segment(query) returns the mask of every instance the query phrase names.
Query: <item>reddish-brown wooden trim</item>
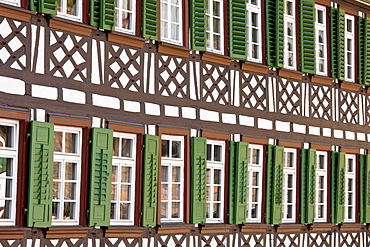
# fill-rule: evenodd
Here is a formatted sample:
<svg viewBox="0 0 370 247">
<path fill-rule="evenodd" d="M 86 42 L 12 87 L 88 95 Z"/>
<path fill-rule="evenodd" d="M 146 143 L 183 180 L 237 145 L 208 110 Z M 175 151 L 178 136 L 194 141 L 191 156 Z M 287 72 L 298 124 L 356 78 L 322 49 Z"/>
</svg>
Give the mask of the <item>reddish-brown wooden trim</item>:
<svg viewBox="0 0 370 247">
<path fill-rule="evenodd" d="M 347 90 L 356 91 L 357 93 L 360 89 L 362 85 L 353 83 L 346 82 L 342 82 L 341 84 L 341 88 Z"/>
<path fill-rule="evenodd" d="M 312 227 L 311 231 L 319 231 L 317 232 L 324 231 L 331 231 L 332 229 L 335 225 L 336 224 L 326 223 L 316 223 L 311 226 L 311 229 Z"/>
<path fill-rule="evenodd" d="M 142 28 L 142 0 L 137 0 L 136 3 L 136 12 L 135 19 L 136 23 L 135 28 L 135 35 L 138 37 L 142 37 Z"/>
<path fill-rule="evenodd" d="M 327 152 L 331 151 L 331 146 L 329 145 L 313 144 L 311 144 L 310 148 L 315 149 L 318 151 L 327 151 Z"/>
<path fill-rule="evenodd" d="M 279 146 L 283 146 L 287 148 L 292 148 L 301 149 L 303 145 L 302 143 L 298 142 L 285 141 L 279 140 L 278 143 Z"/>
<path fill-rule="evenodd" d="M 267 231 L 268 225 L 263 224 L 259 223 L 255 223 L 257 224 L 250 224 L 242 225 L 241 230 L 241 232 L 260 233 L 263 233 Z"/>
<path fill-rule="evenodd" d="M 219 133 L 206 131 L 202 131 L 202 132 L 201 136 L 204 137 L 208 138 L 206 139 L 220 140 L 225 141 L 229 141 L 230 139 L 230 135 L 226 134 Z"/>
<path fill-rule="evenodd" d="M 176 46 L 164 43 L 162 43 L 158 45 L 158 53 L 161 53 L 175 56 L 179 57 L 178 56 L 182 57 L 187 58 L 189 57 L 190 51 L 181 46 Z"/>
<path fill-rule="evenodd" d="M 231 55 L 230 54 L 229 49 L 229 30 L 228 23 L 229 25 L 228 10 L 228 1 L 223 1 L 223 7 L 224 13 L 223 18 L 223 22 L 221 25 L 223 24 L 224 27 L 223 32 L 224 45 L 222 48 L 224 52 L 222 53 L 227 56 Z"/>
<path fill-rule="evenodd" d="M 189 9 L 189 1 L 183 0 L 182 1 L 182 20 L 183 25 L 182 30 L 189 30 L 189 14 L 190 16 Z M 189 42 L 189 32 L 183 32 L 183 40 L 182 38 L 183 47 L 188 48 L 190 47 Z"/>
<path fill-rule="evenodd" d="M 194 225 L 193 224 L 181 225 L 165 224 L 167 225 L 160 225 L 157 229 L 157 234 L 185 234 L 189 232 Z"/>
<path fill-rule="evenodd" d="M 225 56 L 213 54 L 207 52 L 202 54 L 202 60 L 214 63 L 216 63 L 224 65 L 229 66 L 232 60 L 229 58 Z"/>
<path fill-rule="evenodd" d="M 143 48 L 144 44 L 144 40 L 140 38 L 134 37 L 129 37 L 122 33 L 115 32 L 113 33 L 108 33 L 108 41 L 121 44 L 135 47 L 139 48 Z"/>
<path fill-rule="evenodd" d="M 190 223 L 190 178 L 191 174 L 190 159 L 189 160 L 190 154 L 190 129 L 178 129 L 174 128 L 158 127 L 158 135 L 161 141 L 161 136 L 163 135 L 184 136 L 184 194 L 184 204 L 183 213 L 184 211 L 183 220 L 184 223 Z M 157 218 L 157 223 L 161 225 L 160 219 L 161 183 L 162 182 L 158 181 L 158 202 L 157 213 L 158 217 Z M 161 161 L 162 146 L 160 141 L 159 148 L 159 164 L 158 175 L 159 181 L 162 176 Z"/>
<path fill-rule="evenodd" d="M 64 115 L 60 114 L 60 115 L 55 114 L 50 114 L 49 117 L 49 122 L 53 123 L 57 125 L 69 126 L 78 127 L 87 128 L 91 127 L 91 119 L 86 118 L 82 118 L 71 116 Z"/>
<path fill-rule="evenodd" d="M 49 22 L 49 27 L 52 28 L 63 30 L 69 32 L 71 32 L 85 36 L 90 36 L 92 29 L 92 27 L 90 26 L 82 26 L 82 24 L 80 24 L 70 21 L 59 18 L 57 19 L 50 19 Z"/>
<path fill-rule="evenodd" d="M 332 84 L 333 86 L 334 79 L 332 78 L 326 77 L 316 76 L 312 76 L 311 80 L 312 82 L 322 84 L 331 86 Z"/>
<path fill-rule="evenodd" d="M 340 226 L 340 231 L 360 231 L 358 230 L 362 229 L 363 225 L 361 224 L 352 223 L 352 224 L 345 223 Z"/>
<path fill-rule="evenodd" d="M 330 7 L 331 5 L 331 1 L 329 0 L 315 0 L 315 4 L 318 4 L 323 5 L 327 7 Z"/>
<path fill-rule="evenodd" d="M 265 31 L 266 29 L 266 12 L 265 10 L 266 6 L 265 1 L 260 1 L 261 5 L 261 41 L 262 49 L 261 53 L 262 57 L 262 63 L 263 65 L 267 65 L 267 59 L 266 42 L 266 35 L 267 35 Z"/>
<path fill-rule="evenodd" d="M 246 136 L 242 136 L 242 141 L 247 142 L 251 144 L 256 144 L 267 145 L 268 143 L 268 139 L 257 138 Z"/>
<path fill-rule="evenodd" d="M 200 229 L 200 231 L 202 234 L 206 234 L 221 233 L 221 234 L 226 232 L 230 232 L 230 231 L 233 226 L 234 225 L 222 224 L 214 224 L 210 225 L 206 224 L 205 226 Z"/>
<path fill-rule="evenodd" d="M 61 237 L 62 235 L 63 237 L 64 238 L 82 238 L 86 237 L 88 232 L 91 229 L 89 228 L 80 229 L 62 228 L 55 227 L 50 227 L 46 232 L 46 233 L 45 237 L 49 239 L 56 239 Z"/>
<path fill-rule="evenodd" d="M 0 239 L 8 239 L 6 240 L 13 239 L 23 239 L 25 237 L 25 233 L 28 231 L 30 231 L 30 229 L 19 229 L 5 228 L 0 230 Z"/>
<path fill-rule="evenodd" d="M 250 62 L 246 62 L 242 64 L 242 70 L 264 74 L 268 74 L 270 68 L 263 65 L 248 63 Z"/>
<path fill-rule="evenodd" d="M 143 231 L 144 233 L 145 228 L 126 228 L 128 229 L 120 228 L 116 228 L 108 227 L 108 228 L 105 232 L 105 233 L 104 237 L 108 238 L 115 237 L 128 237 L 133 238 L 137 237 L 139 238 L 143 236 Z"/>
<path fill-rule="evenodd" d="M 345 12 L 345 14 L 349 14 L 355 16 L 355 17 L 358 16 L 358 11 L 355 10 L 351 8 L 341 5 L 340 8 L 341 10 L 342 8 Z"/>
<path fill-rule="evenodd" d="M 29 22 L 30 22 L 31 13 L 32 13 L 31 11 L 27 11 L 20 8 L 16 9 L 13 8 L 9 6 L 9 7 L 0 6 L 0 10 L 1 16 L 10 18 L 22 21 Z"/>
<path fill-rule="evenodd" d="M 144 126 L 135 126 L 122 123 L 111 122 L 107 121 L 108 123 L 108 128 L 118 132 L 135 134 L 137 135 L 136 152 L 136 170 L 135 177 L 136 181 L 135 186 L 135 199 L 134 220 L 134 224 L 140 226 L 142 221 L 142 214 L 141 216 L 142 208 L 142 166 L 143 158 L 144 130 L 145 132 Z"/>
<path fill-rule="evenodd" d="M 90 1 L 88 0 L 82 0 L 82 23 L 86 25 L 89 25 L 90 7 Z"/>
<path fill-rule="evenodd" d="M 4 108 L 0 107 L 0 118 L 12 119 L 17 120 L 23 120 L 28 121 L 30 117 L 30 113 L 23 110 L 19 110 L 15 108 L 14 109 L 10 108 Z"/>
<path fill-rule="evenodd" d="M 345 152 L 347 154 L 360 154 L 360 149 L 354 148 L 347 148 L 341 147 L 340 150 L 340 152 Z"/>
<path fill-rule="evenodd" d="M 276 231 L 279 233 L 296 232 L 302 231 L 300 230 L 305 227 L 303 226 L 305 225 L 297 224 L 283 224 L 279 226 L 278 226 Z M 297 211 L 299 211 L 298 209 Z"/>
<path fill-rule="evenodd" d="M 301 43 L 300 41 L 301 37 L 300 18 L 300 5 L 296 3 L 295 6 L 295 14 L 296 12 L 295 19 L 295 25 L 296 35 L 295 33 L 296 39 L 296 55 L 295 53 L 296 59 L 296 70 L 298 71 L 302 71 L 301 60 Z M 302 76 L 301 75 L 300 80 L 302 80 Z"/>
<path fill-rule="evenodd" d="M 280 69 L 279 72 L 279 76 L 283 77 L 292 78 L 290 79 L 302 80 L 303 73 L 302 72 L 286 70 L 284 69 Z"/>
</svg>

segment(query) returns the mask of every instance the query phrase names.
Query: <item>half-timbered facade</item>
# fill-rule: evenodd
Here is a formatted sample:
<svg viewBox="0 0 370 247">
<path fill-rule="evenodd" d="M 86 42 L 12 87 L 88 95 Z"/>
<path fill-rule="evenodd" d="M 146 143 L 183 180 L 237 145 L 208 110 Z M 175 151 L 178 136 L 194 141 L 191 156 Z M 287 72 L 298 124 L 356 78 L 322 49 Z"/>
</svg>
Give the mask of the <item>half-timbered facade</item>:
<svg viewBox="0 0 370 247">
<path fill-rule="evenodd" d="M 121 0 L 0 0 L 0 246 L 122 246 L 126 247 L 167 246 L 241 246 L 370 246 L 370 93 L 370 18 L 370 2 L 365 0 Z"/>
</svg>

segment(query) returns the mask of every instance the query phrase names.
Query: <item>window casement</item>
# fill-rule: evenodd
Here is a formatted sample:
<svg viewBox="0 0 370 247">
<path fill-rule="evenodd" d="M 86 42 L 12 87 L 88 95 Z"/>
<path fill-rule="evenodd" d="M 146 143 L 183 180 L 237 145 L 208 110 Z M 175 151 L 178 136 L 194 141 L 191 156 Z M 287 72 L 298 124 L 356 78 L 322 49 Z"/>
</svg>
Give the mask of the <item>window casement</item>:
<svg viewBox="0 0 370 247">
<path fill-rule="evenodd" d="M 113 132 L 113 148 L 112 171 L 111 205 L 110 219 L 111 225 L 134 225 L 135 194 L 136 154 L 136 147 L 137 137 L 133 134 L 128 134 Z"/>
<path fill-rule="evenodd" d="M 183 212 L 184 204 L 184 199 L 182 196 L 184 193 L 184 136 L 161 135 L 161 185 L 160 202 L 161 222 L 184 222 Z"/>
<path fill-rule="evenodd" d="M 262 62 L 262 58 L 261 25 L 261 5 L 260 0 L 248 0 L 246 4 L 247 14 L 247 47 L 248 51 L 247 60 L 260 63 Z"/>
<path fill-rule="evenodd" d="M 284 17 L 284 67 L 288 69 L 296 70 L 296 34 L 295 19 L 296 13 L 295 6 L 295 0 L 285 0 Z"/>
<path fill-rule="evenodd" d="M 249 151 L 248 174 L 248 185 L 247 192 L 248 196 L 247 203 L 247 222 L 260 222 L 261 220 L 262 191 L 262 184 L 263 162 L 263 145 L 255 145 L 249 144 Z"/>
<path fill-rule="evenodd" d="M 296 149 L 288 148 L 284 148 L 284 156 L 283 179 L 283 187 L 282 192 L 283 196 L 282 201 L 282 222 L 284 223 L 295 222 L 296 208 L 296 193 L 297 189 L 296 182 L 296 169 L 297 153 Z"/>
<path fill-rule="evenodd" d="M 316 73 L 320 75 L 327 76 L 328 67 L 327 64 L 327 27 L 326 8 L 325 6 L 317 5 L 315 5 L 316 14 L 315 27 L 315 32 L 316 60 Z"/>
<path fill-rule="evenodd" d="M 0 119 L 0 225 L 15 225 L 16 194 L 17 182 L 17 172 L 18 144 L 18 140 L 19 122 L 5 119 Z"/>
<path fill-rule="evenodd" d="M 76 0 L 72 1 L 66 0 L 58 0 L 56 1 L 57 11 L 57 15 L 64 18 L 69 19 L 80 22 L 82 22 L 82 0 Z"/>
<path fill-rule="evenodd" d="M 345 176 L 345 192 L 344 213 L 344 221 L 347 222 L 355 222 L 356 216 L 355 214 L 356 210 L 356 155 L 352 154 L 346 154 Z"/>
<path fill-rule="evenodd" d="M 223 32 L 224 34 L 223 25 L 223 0 L 206 0 L 206 47 L 207 51 L 216 53 L 223 54 Z"/>
<path fill-rule="evenodd" d="M 327 152 L 320 151 L 316 151 L 316 189 L 315 212 L 315 222 L 327 222 L 327 209 L 326 204 L 327 206 L 328 185 L 327 187 L 328 168 L 327 163 L 328 165 L 328 156 Z"/>
<path fill-rule="evenodd" d="M 127 33 L 132 34 L 134 34 L 135 30 L 136 7 L 136 0 L 117 0 L 115 9 L 116 11 L 116 21 L 115 30 L 118 31 Z"/>
<path fill-rule="evenodd" d="M 20 0 L 0 0 L 0 2 L 7 4 L 8 4 L 20 7 L 21 5 Z"/>
<path fill-rule="evenodd" d="M 224 221 L 223 217 L 224 207 L 224 190 L 225 154 L 225 142 L 219 141 L 207 140 L 207 158 L 206 181 L 206 223 L 218 223 Z"/>
<path fill-rule="evenodd" d="M 81 185 L 81 154 L 82 132 L 82 128 L 76 128 L 60 126 L 55 126 L 54 131 L 54 163 L 53 180 L 52 203 L 52 225 L 77 225 L 79 217 L 80 189 Z"/>
<path fill-rule="evenodd" d="M 182 45 L 182 0 L 161 0 L 161 9 L 160 11 L 161 15 L 160 19 L 161 27 L 161 40 L 179 45 Z"/>
<path fill-rule="evenodd" d="M 349 15 L 345 15 L 345 80 L 350 82 L 354 82 L 355 74 L 355 66 L 354 64 L 355 60 L 354 53 L 355 42 L 354 38 L 355 30 L 355 23 L 354 16 Z"/>
</svg>

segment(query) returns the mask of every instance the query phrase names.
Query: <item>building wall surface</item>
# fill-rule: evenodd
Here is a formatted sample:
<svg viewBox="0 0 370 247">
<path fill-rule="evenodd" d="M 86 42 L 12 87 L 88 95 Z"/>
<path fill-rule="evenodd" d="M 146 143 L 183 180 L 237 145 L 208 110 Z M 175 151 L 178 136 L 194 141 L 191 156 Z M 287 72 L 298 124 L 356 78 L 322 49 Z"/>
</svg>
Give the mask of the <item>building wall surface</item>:
<svg viewBox="0 0 370 247">
<path fill-rule="evenodd" d="M 3 144 L 0 148 L 0 156 L 12 160 L 13 174 L 0 177 L 12 183 L 11 195 L 0 195 L 1 207 L 5 201 L 12 202 L 11 217 L 0 211 L 0 245 L 6 246 L 238 246 L 368 246 L 370 241 L 368 198 L 368 156 L 370 133 L 368 129 L 370 119 L 368 87 L 357 79 L 353 82 L 339 79 L 334 75 L 324 76 L 269 65 L 265 57 L 260 63 L 238 60 L 226 51 L 224 55 L 190 49 L 187 42 L 182 46 L 141 38 L 138 31 L 135 35 L 111 32 L 88 25 L 86 17 L 79 23 L 56 16 L 45 15 L 24 9 L 26 3 L 22 1 L 19 8 L 0 2 L 0 126 L 13 126 L 16 144 L 9 149 Z M 90 157 L 94 152 L 95 138 L 91 128 L 114 130 L 114 137 L 134 136 L 133 183 L 131 221 L 92 223 L 93 162 Z M 218 217 L 199 223 L 194 216 L 195 159 L 193 137 L 204 137 L 212 144 L 222 146 L 220 200 L 212 203 L 221 205 Z M 181 184 L 180 202 L 181 220 L 160 220 L 164 212 L 160 202 L 165 200 L 164 165 L 167 161 L 160 141 L 155 151 L 159 156 L 155 165 L 147 161 L 147 134 L 170 140 L 181 137 Z M 66 151 L 54 152 L 54 159 L 42 152 L 49 160 L 43 160 L 42 164 L 53 164 L 52 172 L 33 173 L 35 165 L 32 154 L 34 133 L 31 123 L 54 123 L 56 132 L 77 133 L 79 151 L 65 155 Z M 252 178 L 238 166 L 232 155 L 242 156 L 232 148 L 239 148 L 234 142 L 249 143 L 249 156 L 253 147 L 262 151 L 258 204 L 260 216 L 242 219 L 240 224 L 233 217 L 237 210 L 234 203 L 241 203 L 244 211 L 254 209 L 248 199 L 247 185 L 252 186 Z M 64 216 L 58 221 L 54 211 L 59 200 L 68 201 L 67 189 L 55 186 L 57 156 L 62 162 L 76 162 L 78 173 L 68 182 L 78 184 L 73 190 L 76 216 Z M 313 157 L 314 167 L 318 165 L 319 153 L 324 154 L 326 176 L 322 218 L 317 216 L 319 174 L 314 172 L 317 181 L 306 180 L 305 150 L 311 149 L 318 153 Z M 294 181 L 292 187 L 287 184 L 285 176 L 279 184 L 275 170 L 279 164 L 272 152 L 272 147 L 283 147 L 286 152 L 294 154 Z M 44 194 L 47 198 L 48 212 L 43 220 L 29 222 L 33 209 L 32 200 L 41 200 Z M 353 15 L 370 12 L 366 3 L 339 1 L 340 8 Z M 146 224 L 148 192 L 155 203 L 150 206 L 154 213 L 153 222 Z M 283 193 L 284 209 L 272 205 L 278 192 Z M 104 193 L 99 191 L 100 200 L 111 197 L 111 182 Z M 238 178 L 242 183 L 242 200 L 238 202 Z M 279 221 L 282 211 L 292 209 L 293 213 Z M 201 195 L 205 197 L 205 191 L 206 170 L 204 170 Z M 293 191 L 291 209 L 288 198 L 288 187 Z M 53 187 L 41 183 L 48 180 L 54 176 Z M 62 143 L 52 134 L 52 141 L 55 147 Z M 148 170 L 154 179 L 148 189 Z M 309 221 L 302 215 L 316 211 Z M 330 2 L 319 1 L 329 12 Z M 30 179 L 41 174 L 40 184 Z M 347 184 L 352 173 L 354 177 L 352 188 Z M 343 156 L 343 162 L 335 158 L 339 151 Z M 346 168 L 353 156 L 353 169 Z M 341 164 L 345 166 L 346 174 L 338 170 Z M 59 190 L 64 192 L 64 199 L 58 199 Z M 203 161 L 217 161 L 216 155 Z M 360 75 L 358 62 L 356 62 L 356 76 Z M 107 173 L 113 173 L 111 160 Z M 280 217 L 269 211 L 276 209 Z M 120 159 L 114 153 L 113 162 Z M 116 194 L 124 197 L 128 191 Z M 263 53 L 267 46 L 262 41 Z M 315 202 L 308 203 L 310 195 Z M 8 168 L 0 171 L 7 174 Z M 0 186 L 11 187 L 0 182 Z"/>
</svg>

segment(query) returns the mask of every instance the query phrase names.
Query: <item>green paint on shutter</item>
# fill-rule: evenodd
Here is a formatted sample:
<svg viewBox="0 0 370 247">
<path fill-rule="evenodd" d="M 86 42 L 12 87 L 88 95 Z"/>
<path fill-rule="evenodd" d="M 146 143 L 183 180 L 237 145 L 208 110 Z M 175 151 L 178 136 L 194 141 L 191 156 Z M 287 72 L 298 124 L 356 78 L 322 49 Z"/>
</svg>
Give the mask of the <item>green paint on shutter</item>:
<svg viewBox="0 0 370 247">
<path fill-rule="evenodd" d="M 159 138 L 160 137 L 146 134 L 145 136 L 144 153 L 143 181 L 143 201 L 142 212 L 143 210 L 142 226 L 147 227 L 156 227 L 157 203 L 158 175 L 159 144 Z"/>
<path fill-rule="evenodd" d="M 360 155 L 360 222 L 363 223 L 370 223 L 370 155 Z"/>
<path fill-rule="evenodd" d="M 234 214 L 235 202 L 235 193 L 234 186 L 236 173 L 235 175 L 236 154 L 235 156 L 236 144 L 236 142 L 232 141 L 230 141 L 229 146 L 230 144 L 229 151 L 229 199 L 229 212 L 228 210 L 229 218 L 229 222 L 230 224 L 234 224 L 235 220 Z"/>
<path fill-rule="evenodd" d="M 90 176 L 89 220 L 89 226 L 110 226 L 110 215 L 111 193 L 112 165 L 113 132 L 113 130 L 109 129 L 93 128 L 92 131 L 91 157 Z"/>
<path fill-rule="evenodd" d="M 115 25 L 115 13 L 116 1 L 114 0 L 90 0 L 90 25 L 103 29 L 107 30 L 114 31 Z"/>
<path fill-rule="evenodd" d="M 370 85 L 370 70 L 366 69 L 370 67 L 370 34 L 369 36 L 370 28 L 370 18 L 366 18 L 358 17 L 358 57 L 359 79 L 359 83 L 368 86 Z"/>
<path fill-rule="evenodd" d="M 200 137 L 192 137 L 191 142 L 191 204 L 191 223 L 196 224 L 201 224 L 206 222 L 206 172 L 207 142 L 206 138 Z"/>
<path fill-rule="evenodd" d="M 316 65 L 315 56 L 315 20 L 314 22 L 315 14 L 315 4 L 313 0 L 301 0 L 300 7 L 300 29 L 301 33 L 300 37 L 301 49 L 301 71 L 307 73 L 312 74 L 316 74 L 315 63 Z"/>
<path fill-rule="evenodd" d="M 230 56 L 236 59 L 242 60 L 246 60 L 247 56 L 247 48 L 246 44 L 247 40 L 246 22 L 247 18 L 246 13 L 246 4 L 245 0 L 234 0 L 229 2 L 229 26 L 230 24 L 229 31 L 229 35 L 230 47 L 229 45 L 230 52 Z"/>
<path fill-rule="evenodd" d="M 345 28 L 345 14 L 344 10 L 331 7 L 330 12 L 330 19 L 331 31 L 330 35 L 331 39 L 331 63 L 332 77 L 341 80 L 345 79 L 345 40 L 344 36 Z"/>
<path fill-rule="evenodd" d="M 316 178 L 316 150 L 312 149 L 302 149 L 301 152 L 301 224 L 310 224 L 314 223 L 315 212 Z"/>
<path fill-rule="evenodd" d="M 234 185 L 235 193 L 235 201 L 234 214 L 235 224 L 242 224 L 246 223 L 247 202 L 248 168 L 248 160 L 249 144 L 245 142 L 237 142 L 236 145 L 236 149 L 235 172 L 235 181 Z"/>
<path fill-rule="evenodd" d="M 143 26 L 142 24 L 143 36 L 144 38 L 154 40 L 158 40 L 158 2 L 160 1 L 154 0 L 143 0 Z"/>
<path fill-rule="evenodd" d="M 267 65 L 277 67 L 284 67 L 284 18 L 283 20 L 284 12 L 284 0 L 266 0 L 266 45 L 267 61 Z"/>
<path fill-rule="evenodd" d="M 206 49 L 206 1 L 204 0 L 191 0 L 190 3 L 190 36 L 192 49 L 201 51 L 205 51 Z"/>
<path fill-rule="evenodd" d="M 284 147 L 280 146 L 268 145 L 267 169 L 267 173 L 266 202 L 266 223 L 270 224 L 274 224 L 278 225 L 282 223 L 282 195 L 283 179 Z"/>
<path fill-rule="evenodd" d="M 30 10 L 46 14 L 55 15 L 57 15 L 57 11 L 56 0 L 31 0 L 30 3 Z"/>
<path fill-rule="evenodd" d="M 54 137 L 54 124 L 42 122 L 32 121 L 31 123 L 30 154 L 29 173 L 28 200 L 28 204 L 27 227 L 36 227 L 45 228 L 51 226 L 52 202 L 53 167 Z"/>
<path fill-rule="evenodd" d="M 344 212 L 345 190 L 345 153 L 341 152 L 332 152 L 331 183 L 331 215 L 332 223 L 339 224 L 344 222 Z"/>
</svg>

